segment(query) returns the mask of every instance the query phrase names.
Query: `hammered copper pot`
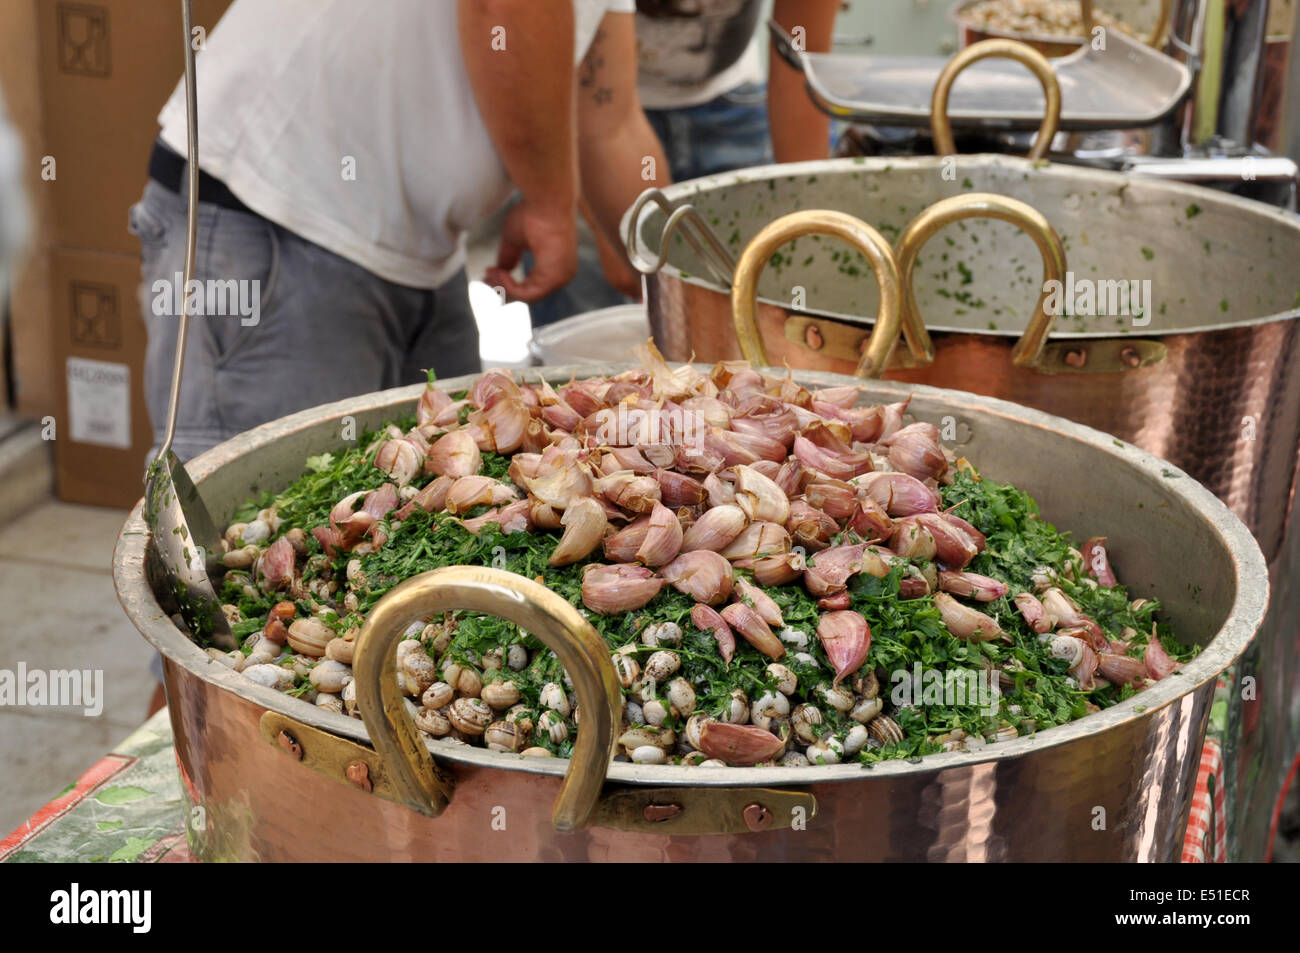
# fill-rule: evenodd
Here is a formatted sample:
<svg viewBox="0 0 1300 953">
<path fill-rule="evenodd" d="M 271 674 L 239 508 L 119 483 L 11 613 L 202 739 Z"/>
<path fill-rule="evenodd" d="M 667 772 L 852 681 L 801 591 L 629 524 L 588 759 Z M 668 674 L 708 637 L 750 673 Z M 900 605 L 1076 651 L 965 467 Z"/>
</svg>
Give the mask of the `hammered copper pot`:
<svg viewBox="0 0 1300 953">
<path fill-rule="evenodd" d="M 1268 583 L 1263 558 L 1246 529 L 1212 494 L 1164 461 L 1088 428 L 999 400 L 902 383 L 871 381 L 863 402 L 911 400 L 910 412 L 922 420 L 958 417 L 971 427 L 965 451 L 992 478 L 1013 480 L 1038 498 L 1046 515 L 1081 535 L 1106 534 L 1116 570 L 1138 596 L 1159 593 L 1178 632 L 1205 648 L 1181 673 L 1102 713 L 972 753 L 948 753 L 910 762 L 799 768 L 700 768 L 609 763 L 619 693 L 606 649 L 573 607 L 537 584 L 492 568 L 455 567 L 419 576 L 389 593 L 371 613 L 359 638 L 356 666 L 364 724 L 254 684 L 208 657 L 174 624 L 149 583 L 148 539 L 138 506 L 121 531 L 114 560 L 115 583 L 127 615 L 164 657 L 169 704 L 184 788 L 205 821 L 189 830 L 190 847 L 200 859 L 328 860 L 1174 860 L 1180 850 L 1216 677 L 1248 647 L 1266 610 Z M 574 680 L 584 718 L 572 763 L 421 742 L 393 687 L 392 644 L 415 616 L 455 605 L 519 620 L 557 651 Z M 411 412 L 420 388 L 404 388 L 309 410 L 247 432 L 187 465 L 216 520 L 223 523 L 251 493 L 285 486 L 300 474 L 305 456 L 338 449 L 345 416 L 361 430 Z M 800 372 L 804 383 L 826 386 L 848 382 L 835 374 Z M 567 380 L 574 368 L 547 368 L 548 379 Z M 442 383 L 449 390 L 468 385 L 463 378 Z"/>
<path fill-rule="evenodd" d="M 1246 857 L 1263 858 L 1278 794 L 1300 743 L 1300 717 L 1289 701 L 1300 694 L 1300 536 L 1291 517 L 1300 433 L 1300 222 L 1297 214 L 1200 187 L 1104 171 L 984 155 L 941 158 L 859 158 L 756 168 L 675 184 L 663 190 L 670 206 L 692 205 L 734 257 L 770 222 L 796 210 L 833 209 L 856 216 L 899 245 L 904 232 L 923 240 L 932 225 L 952 222 L 919 246 L 912 241 L 914 318 L 930 330 L 934 363 L 921 367 L 913 348 L 898 344 L 885 377 L 960 388 L 1033 406 L 1095 427 L 1175 463 L 1219 496 L 1255 533 L 1269 563 L 1275 598 L 1263 635 L 1239 673 L 1267 686 L 1230 710 L 1235 735 L 1227 753 L 1230 842 Z M 757 324 L 766 358 L 774 365 L 853 373 L 861 360 L 880 300 L 868 263 L 841 242 L 809 235 L 776 250 L 758 280 Z M 729 286 L 679 234 L 666 241 L 666 265 L 645 280 L 654 340 L 671 360 L 742 358 Z M 1032 367 L 1014 361 L 1029 317 L 1041 303 L 1049 237 L 986 218 L 972 198 L 969 218 L 951 207 L 937 218 L 921 214 L 939 201 L 958 204 L 975 192 L 1001 195 L 1036 209 L 1061 240 L 1066 272 L 1093 281 L 1148 280 L 1151 300 L 1142 315 L 1058 317 Z M 624 229 L 644 248 L 655 248 L 664 218 L 650 207 Z M 968 433 L 958 414 L 958 438 Z"/>
</svg>

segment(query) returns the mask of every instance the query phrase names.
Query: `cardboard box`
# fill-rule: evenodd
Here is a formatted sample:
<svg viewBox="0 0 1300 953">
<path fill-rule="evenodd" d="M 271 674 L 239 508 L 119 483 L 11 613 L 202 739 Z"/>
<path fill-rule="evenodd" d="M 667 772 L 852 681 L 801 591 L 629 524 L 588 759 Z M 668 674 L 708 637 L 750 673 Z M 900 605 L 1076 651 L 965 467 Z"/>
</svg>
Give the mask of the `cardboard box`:
<svg viewBox="0 0 1300 953">
<path fill-rule="evenodd" d="M 152 443 L 152 429 L 142 393 L 146 333 L 137 298 L 140 279 L 139 256 L 58 248 L 50 259 L 54 305 L 53 340 L 55 362 L 60 378 L 56 409 L 55 486 L 60 500 L 123 507 L 132 506 L 142 495 L 146 457 Z"/>
<path fill-rule="evenodd" d="M 146 338 L 135 294 L 139 279 L 138 242 L 127 230 L 128 210 L 145 188 L 149 152 L 157 133 L 156 116 L 184 71 L 180 2 L 176 0 L 0 0 L 0 81 L 13 123 L 26 143 L 28 190 L 34 215 L 30 254 L 14 277 L 10 299 L 16 411 L 30 419 L 57 418 L 56 488 L 62 499 L 108 505 L 129 505 L 141 495 L 144 460 L 152 441 L 140 377 Z M 194 0 L 194 22 L 210 32 L 231 0 Z M 87 418 L 95 398 L 103 399 L 105 417 Z M 122 384 L 127 388 L 124 426 L 121 409 Z M 77 440 L 67 415 L 74 412 Z M 101 364 L 127 369 L 125 375 Z M 125 432 L 130 446 L 119 446 Z"/>
<path fill-rule="evenodd" d="M 158 130 L 156 117 L 184 70 L 182 14 L 178 0 L 38 0 L 39 65 L 43 118 L 43 152 L 36 158 L 38 166 L 54 163 L 55 179 L 40 179 L 41 168 L 35 169 L 40 186 L 49 189 L 53 204 L 53 237 L 60 245 L 138 254 L 136 239 L 127 230 L 127 210 L 139 197 L 146 180 L 148 155 Z M 195 0 L 194 23 L 209 31 L 228 5 L 228 0 Z"/>
</svg>

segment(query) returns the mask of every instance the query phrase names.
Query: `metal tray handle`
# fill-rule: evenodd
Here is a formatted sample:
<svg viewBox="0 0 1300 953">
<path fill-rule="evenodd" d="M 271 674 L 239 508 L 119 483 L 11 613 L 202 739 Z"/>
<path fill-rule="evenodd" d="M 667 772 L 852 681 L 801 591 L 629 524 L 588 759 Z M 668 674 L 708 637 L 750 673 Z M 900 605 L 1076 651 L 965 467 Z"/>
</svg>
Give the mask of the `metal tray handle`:
<svg viewBox="0 0 1300 953">
<path fill-rule="evenodd" d="M 871 266 L 880 288 L 880 304 L 874 329 L 863 350 L 855 373 L 860 377 L 875 377 L 882 373 L 898 340 L 900 327 L 900 280 L 898 266 L 889 244 L 875 228 L 852 216 L 834 210 L 803 210 L 788 214 L 768 224 L 747 245 L 737 265 L 732 294 L 733 319 L 743 356 L 755 366 L 767 366 L 769 362 L 756 322 L 758 278 L 773 253 L 785 243 L 805 235 L 816 234 L 840 237 L 863 254 Z"/>
<path fill-rule="evenodd" d="M 375 604 L 358 636 L 353 667 L 360 710 L 374 748 L 384 762 L 399 802 L 426 816 L 437 816 L 451 796 L 451 783 L 435 763 L 407 710 L 397 681 L 395 647 L 412 622 L 435 613 L 459 609 L 485 613 L 517 624 L 552 649 L 571 677 L 584 717 L 567 773 L 552 810 L 553 826 L 562 833 L 582 829 L 595 809 L 613 751 L 622 713 L 622 690 L 603 639 L 574 606 L 543 585 L 513 573 L 488 567 L 454 566 L 427 571 L 398 585 Z"/>
<path fill-rule="evenodd" d="M 1060 125 L 1061 109 L 1061 94 L 1058 81 L 1047 58 L 1027 44 L 1009 39 L 989 39 L 974 44 L 958 52 L 943 68 L 936 82 L 931 98 L 931 127 L 935 151 L 939 155 L 952 155 L 956 152 L 951 123 L 947 113 L 951 88 L 958 75 L 968 67 L 979 60 L 991 57 L 1011 58 L 1023 64 L 1041 81 L 1046 99 L 1045 117 L 1027 157 L 1038 160 L 1045 156 Z"/>
<path fill-rule="evenodd" d="M 640 194 L 628 213 L 625 241 L 629 261 L 638 272 L 647 275 L 658 273 L 667 262 L 669 241 L 678 231 L 719 283 L 727 287 L 731 286 L 736 265 L 725 247 L 704 219 L 690 203 L 684 202 L 674 207 L 660 189 L 652 187 Z M 656 255 L 648 260 L 642 257 L 639 241 L 639 229 L 643 211 L 650 202 L 655 203 L 667 218 L 661 231 Z"/>
<path fill-rule="evenodd" d="M 947 198 L 930 206 L 909 223 L 898 239 L 896 254 L 901 278 L 903 299 L 902 318 L 903 333 L 913 358 L 918 365 L 933 363 L 935 350 L 916 302 L 913 286 L 913 271 L 920 250 L 937 231 L 954 222 L 970 218 L 993 218 L 1016 225 L 1033 239 L 1043 258 L 1044 284 L 1031 319 L 1012 352 L 1012 363 L 1021 367 L 1035 367 L 1039 365 L 1055 316 L 1047 311 L 1046 304 L 1049 298 L 1048 281 L 1062 281 L 1066 270 L 1065 252 L 1061 239 L 1045 216 L 1032 206 L 1007 196 L 990 193 L 968 193 Z"/>
</svg>

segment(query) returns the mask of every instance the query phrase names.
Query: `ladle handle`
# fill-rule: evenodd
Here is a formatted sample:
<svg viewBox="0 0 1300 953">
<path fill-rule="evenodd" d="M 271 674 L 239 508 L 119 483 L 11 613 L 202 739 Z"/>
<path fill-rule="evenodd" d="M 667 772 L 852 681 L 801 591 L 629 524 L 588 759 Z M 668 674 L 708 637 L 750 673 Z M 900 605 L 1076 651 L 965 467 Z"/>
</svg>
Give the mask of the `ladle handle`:
<svg viewBox="0 0 1300 953">
<path fill-rule="evenodd" d="M 186 247 L 176 348 L 165 432 L 157 456 L 160 460 L 170 451 L 174 440 L 179 410 L 180 395 L 189 324 L 189 291 L 193 279 L 197 244 L 197 221 L 199 190 L 198 137 L 195 58 L 193 44 L 193 25 L 192 0 L 181 0 L 184 45 L 188 186 Z"/>
<path fill-rule="evenodd" d="M 979 60 L 992 57 L 1013 59 L 1025 65 L 1039 80 L 1043 87 L 1046 99 L 1045 115 L 1028 157 L 1032 159 L 1039 159 L 1045 156 L 1059 127 L 1061 111 L 1061 93 L 1057 78 L 1045 56 L 1027 44 L 1009 39 L 989 39 L 971 45 L 955 54 L 940 72 L 932 94 L 931 105 L 931 127 L 936 155 L 952 155 L 956 152 L 951 123 L 947 113 L 951 88 L 958 75 L 968 67 Z"/>
<path fill-rule="evenodd" d="M 913 287 L 913 271 L 920 249 L 937 231 L 954 222 L 970 218 L 993 218 L 1016 225 L 1033 239 L 1043 259 L 1043 287 L 1028 325 L 1012 352 L 1012 364 L 1023 367 L 1038 366 L 1055 318 L 1047 309 L 1052 281 L 1060 284 L 1066 273 L 1065 251 L 1061 239 L 1045 216 L 1032 206 L 1007 196 L 990 193 L 968 193 L 941 200 L 924 210 L 905 228 L 898 241 L 896 251 L 903 296 L 902 319 L 903 333 L 913 358 L 920 364 L 932 364 L 935 354 L 934 347 L 918 308 Z"/>
<path fill-rule="evenodd" d="M 876 277 L 880 291 L 880 303 L 875 326 L 863 349 L 856 371 L 858 377 L 876 377 L 883 372 L 899 336 L 900 324 L 900 277 L 894 255 L 888 243 L 876 229 L 853 216 L 833 210 L 803 210 L 788 214 L 768 224 L 749 243 L 738 262 L 732 293 L 733 320 L 743 356 L 755 366 L 766 366 L 769 362 L 756 321 L 758 279 L 772 254 L 784 244 L 801 236 L 815 234 L 839 237 L 853 246 L 866 257 Z"/>
<path fill-rule="evenodd" d="M 458 609 L 484 613 L 515 623 L 553 650 L 573 681 L 583 719 L 565 779 L 553 807 L 552 820 L 556 830 L 569 833 L 585 826 L 599 798 L 621 720 L 622 692 L 606 643 L 579 611 L 552 590 L 525 577 L 499 569 L 473 566 L 452 566 L 428 571 L 399 584 L 376 603 L 358 635 L 353 664 L 358 702 L 371 742 L 391 775 L 398 801 L 420 813 L 436 817 L 451 797 L 452 782 L 438 768 L 407 711 L 397 679 L 395 648 L 412 622 L 435 613 Z"/>
</svg>

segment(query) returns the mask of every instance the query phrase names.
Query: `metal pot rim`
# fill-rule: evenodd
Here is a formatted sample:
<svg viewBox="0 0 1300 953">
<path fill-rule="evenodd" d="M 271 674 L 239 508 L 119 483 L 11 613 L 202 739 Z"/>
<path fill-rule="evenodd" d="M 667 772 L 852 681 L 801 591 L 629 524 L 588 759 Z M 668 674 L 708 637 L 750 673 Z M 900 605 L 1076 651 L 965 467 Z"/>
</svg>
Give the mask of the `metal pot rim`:
<svg viewBox="0 0 1300 953">
<path fill-rule="evenodd" d="M 1217 529 L 1235 567 L 1235 598 L 1226 622 L 1206 647 L 1181 672 L 1106 710 L 1032 735 L 990 745 L 979 751 L 932 754 L 917 763 L 901 760 L 881 762 L 866 770 L 857 764 L 793 768 L 700 768 L 611 762 L 607 775 L 608 781 L 647 785 L 739 787 L 837 782 L 929 772 L 1018 758 L 1041 750 L 1075 742 L 1152 714 L 1169 705 L 1190 701 L 1193 690 L 1219 674 L 1243 653 L 1259 628 L 1268 606 L 1269 580 L 1263 553 L 1248 530 L 1226 506 L 1193 478 L 1159 458 L 1092 428 L 1002 400 L 953 390 L 886 380 L 865 381 L 826 372 L 796 371 L 799 380 L 824 387 L 856 382 L 894 401 L 908 396 L 959 399 L 973 412 L 1016 419 L 1026 427 L 1056 432 L 1127 463 L 1190 504 Z M 119 534 L 113 558 L 113 581 L 124 611 L 148 642 L 170 661 L 219 688 L 308 725 L 364 743 L 370 742 L 362 721 L 322 709 L 254 683 L 208 656 L 161 611 L 143 571 L 148 531 L 140 502 L 133 508 Z M 411 385 L 310 408 L 268 423 L 230 439 L 187 463 L 187 468 L 200 490 L 204 479 L 236 459 L 306 425 L 402 403 L 414 405 L 423 385 Z M 559 776 L 567 771 L 568 760 L 533 758 L 429 742 L 430 751 L 442 762 Z M 626 365 L 577 365 L 533 369 L 555 380 L 615 372 Z M 450 390 L 465 389 L 477 374 L 440 382 Z"/>
<path fill-rule="evenodd" d="M 958 156 L 960 168 L 1002 167 L 1040 176 L 1068 176 L 1111 190 L 1127 188 L 1130 182 L 1139 178 L 1143 188 L 1186 197 L 1190 192 L 1207 206 L 1219 205 L 1255 216 L 1277 215 L 1300 236 L 1300 213 L 1294 212 L 1191 183 L 1132 176 L 1122 172 L 994 154 L 975 154 Z M 755 167 L 707 176 L 664 186 L 661 191 L 673 205 L 702 192 L 768 180 L 837 173 L 842 170 L 890 171 L 901 166 L 922 169 L 941 165 L 946 159 L 938 156 L 882 156 L 815 160 Z M 1300 318 L 1300 306 L 1276 313 L 1185 328 L 1138 328 L 1126 335 L 1103 330 L 1079 332 L 1053 327 L 1050 341 L 1171 338 L 1234 330 Z M 946 325 L 926 319 L 930 332 L 1019 339 L 1024 329 L 976 329 Z M 685 275 L 669 261 L 660 269 L 675 280 L 729 296 L 731 290 L 695 273 Z M 872 326 L 874 319 L 811 307 L 799 310 L 801 314 L 830 318 L 854 325 Z M 760 303 L 785 310 L 789 303 L 759 296 Z M 620 222 L 620 233 L 626 235 L 631 224 L 630 209 Z M 647 213 L 641 221 L 653 217 Z"/>
</svg>

